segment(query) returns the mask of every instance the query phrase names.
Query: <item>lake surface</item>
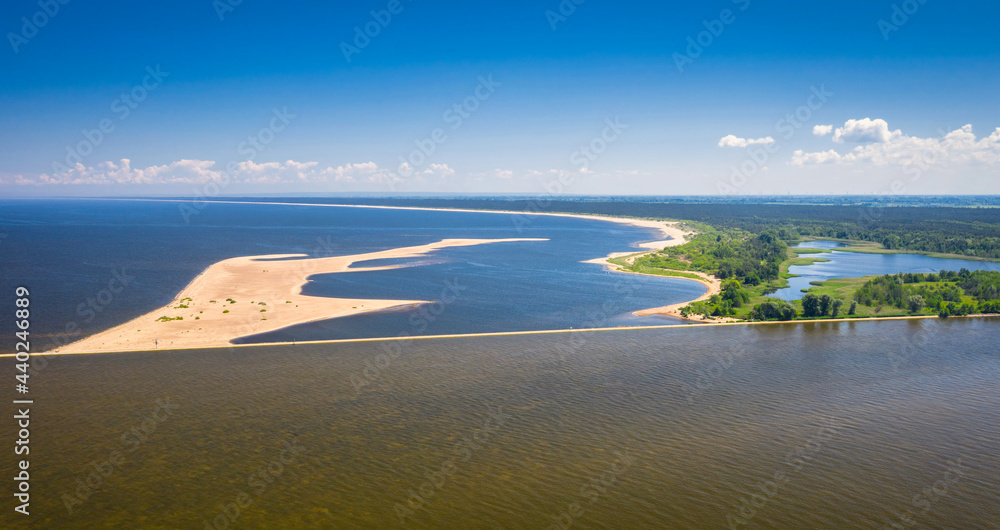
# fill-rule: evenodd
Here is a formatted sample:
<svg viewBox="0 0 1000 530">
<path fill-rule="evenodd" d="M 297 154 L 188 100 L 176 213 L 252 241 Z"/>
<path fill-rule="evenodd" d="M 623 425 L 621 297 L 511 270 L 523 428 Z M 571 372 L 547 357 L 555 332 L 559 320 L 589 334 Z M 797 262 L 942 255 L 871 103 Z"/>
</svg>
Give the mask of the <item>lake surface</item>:
<svg viewBox="0 0 1000 530">
<path fill-rule="evenodd" d="M 605 221 L 543 216 L 528 217 L 499 214 L 268 204 L 211 204 L 186 219 L 176 202 L 101 200 L 28 200 L 0 202 L 0 263 L 0 304 L 13 308 L 15 288 L 21 284 L 31 289 L 33 350 L 45 350 L 109 328 L 169 303 L 184 286 L 211 264 L 230 257 L 267 254 L 303 253 L 319 257 L 354 254 L 425 244 L 448 238 L 545 238 L 551 241 L 506 243 L 445 249 L 417 259 L 391 263 L 408 265 L 397 270 L 317 275 L 304 291 L 317 296 L 454 301 L 422 309 L 367 314 L 297 326 L 251 339 L 257 341 L 323 339 L 681 323 L 668 317 L 636 317 L 630 312 L 698 298 L 705 288 L 689 280 L 608 273 L 603 266 L 579 262 L 637 248 L 637 242 L 662 239 L 660 232 Z M 126 289 L 112 295 L 106 287 L 117 274 L 130 278 Z M 0 351 L 11 351 L 13 335 L 0 334 Z M 430 321 L 426 328 L 412 324 L 416 321 Z M 419 312 L 434 309 L 433 319 Z"/>
<path fill-rule="evenodd" d="M 527 336 L 417 340 L 395 345 L 381 342 L 52 357 L 36 375 L 32 427 L 32 525 L 6 508 L 0 515 L 0 528 L 203 528 L 228 524 L 230 528 L 550 528 L 557 519 L 576 528 L 882 528 L 907 516 L 915 528 L 997 529 L 1000 518 L 1000 320 L 979 318 L 698 327 Z M 79 489 L 97 464 L 100 470 L 115 450 L 126 459 L 89 489 Z M 12 469 L 12 451 L 3 451 L 2 469 Z M 68 510 L 65 499 L 86 494 L 82 501 Z M 414 506 L 401 522 L 396 507 Z M 167 400 L 168 410 L 155 412 L 156 400 Z"/>
<path fill-rule="evenodd" d="M 1000 270 L 1000 262 L 938 258 L 916 254 L 872 254 L 834 250 L 844 245 L 826 240 L 798 243 L 794 248 L 807 248 L 832 249 L 830 253 L 812 254 L 803 254 L 802 257 L 814 257 L 831 260 L 827 262 L 817 262 L 810 265 L 793 265 L 789 267 L 789 272 L 798 276 L 789 279 L 789 286 L 774 292 L 771 296 L 787 300 L 799 300 L 805 295 L 801 290 L 811 288 L 810 282 L 824 281 L 835 278 L 843 278 L 902 273 L 927 273 L 945 270 L 957 271 L 963 268 L 971 270 Z"/>
</svg>

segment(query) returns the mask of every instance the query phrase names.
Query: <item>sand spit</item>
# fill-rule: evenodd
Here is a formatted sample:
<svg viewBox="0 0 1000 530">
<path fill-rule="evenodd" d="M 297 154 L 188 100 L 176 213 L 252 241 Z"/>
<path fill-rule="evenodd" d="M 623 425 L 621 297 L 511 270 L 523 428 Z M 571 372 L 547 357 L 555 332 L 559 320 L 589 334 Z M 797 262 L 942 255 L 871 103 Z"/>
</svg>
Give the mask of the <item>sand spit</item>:
<svg viewBox="0 0 1000 530">
<path fill-rule="evenodd" d="M 58 349 L 57 353 L 71 353 L 191 348 L 230 346 L 233 339 L 275 330 L 302 323 L 429 302 L 420 300 L 345 299 L 310 296 L 301 293 L 310 276 L 317 274 L 374 271 L 396 268 L 401 265 L 349 268 L 351 264 L 368 260 L 419 257 L 442 248 L 522 241 L 547 241 L 543 239 L 510 238 L 506 239 L 447 239 L 430 244 L 355 255 L 313 258 L 303 254 L 266 255 L 231 258 L 211 265 L 182 290 L 169 304 L 125 323 Z"/>
<path fill-rule="evenodd" d="M 724 326 L 770 326 L 812 324 L 830 324 L 903 320 L 939 319 L 937 315 L 870 317 L 781 321 L 738 321 L 728 322 L 712 321 L 698 324 L 678 325 L 623 326 L 613 327 L 499 332 L 435 335 L 403 336 L 371 338 L 342 339 L 290 342 L 276 342 L 234 345 L 230 344 L 220 347 L 235 348 L 248 348 L 305 345 L 379 342 L 425 340 L 436 340 L 456 338 L 491 337 L 537 335 L 623 331 L 655 330 L 705 328 Z M 60 350 L 59 352 L 40 352 L 32 355 L 44 356 L 64 354 L 71 355 L 80 355 L 110 353 L 134 353 L 138 350 L 121 350 L 94 352 L 69 352 Z M 1000 318 L 998 314 L 976 314 L 948 317 L 953 319 L 968 318 Z M 192 347 L 190 348 L 174 348 L 170 351 L 198 349 L 206 347 Z M 0 354 L 0 358 L 13 358 L 15 353 Z"/>
</svg>

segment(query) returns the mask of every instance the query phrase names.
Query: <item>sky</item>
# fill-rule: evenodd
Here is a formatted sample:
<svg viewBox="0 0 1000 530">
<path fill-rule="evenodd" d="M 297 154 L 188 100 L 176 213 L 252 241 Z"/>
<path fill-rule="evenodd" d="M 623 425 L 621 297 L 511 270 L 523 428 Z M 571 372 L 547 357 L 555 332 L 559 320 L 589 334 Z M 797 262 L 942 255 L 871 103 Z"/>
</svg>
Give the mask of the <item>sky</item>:
<svg viewBox="0 0 1000 530">
<path fill-rule="evenodd" d="M 999 194 L 1000 187 L 1000 3 L 942 0 L 621 2 L 599 0 L 479 1 L 370 0 L 350 2 L 227 0 L 147 2 L 39 0 L 3 3 L 0 16 L 0 196 L 206 196 L 314 193 L 524 193 L 547 195 Z"/>
</svg>

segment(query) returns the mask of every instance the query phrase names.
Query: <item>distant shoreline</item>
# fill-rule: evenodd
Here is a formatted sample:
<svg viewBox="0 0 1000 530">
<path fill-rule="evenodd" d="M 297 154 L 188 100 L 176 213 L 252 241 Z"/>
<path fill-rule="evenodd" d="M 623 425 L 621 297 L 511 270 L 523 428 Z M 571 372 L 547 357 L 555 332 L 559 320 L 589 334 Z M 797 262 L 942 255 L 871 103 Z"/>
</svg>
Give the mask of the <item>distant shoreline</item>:
<svg viewBox="0 0 1000 530">
<path fill-rule="evenodd" d="M 149 351 L 222 347 L 229 347 L 233 340 L 310 322 L 399 307 L 430 303 L 422 300 L 405 300 L 343 299 L 302 295 L 301 290 L 310 275 L 334 272 L 358 272 L 350 267 L 351 263 L 385 258 L 418 256 L 439 248 L 509 241 L 527 241 L 525 238 L 494 240 L 446 240 L 422 246 L 391 249 L 379 252 L 319 259 L 299 259 L 305 255 L 266 255 L 231 258 L 212 264 L 180 291 L 169 304 L 106 330 L 80 339 L 50 352 L 54 354 L 98 353 L 112 351 Z M 637 243 L 641 247 L 653 251 L 686 242 L 688 234 L 676 226 L 678 222 L 581 214 L 366 205 L 244 201 L 204 201 L 205 204 L 247 204 L 260 205 L 383 209 L 496 214 L 531 217 L 540 215 L 604 221 L 658 230 L 665 239 Z M 176 199 L 85 199 L 137 202 L 189 202 Z M 608 264 L 606 259 L 626 253 L 617 253 L 585 262 Z M 263 285 L 252 290 L 246 289 L 247 285 Z M 365 268 L 372 270 L 392 267 Z M 268 261 L 282 258 L 287 261 Z"/>
<path fill-rule="evenodd" d="M 227 261 L 268 259 L 278 256 L 251 256 L 224 260 L 209 267 L 186 287 L 180 291 L 171 304 L 99 333 L 85 337 L 56 350 L 42 353 L 49 355 L 62 355 L 151 351 L 163 351 L 272 345 L 394 340 L 400 338 L 346 339 L 323 341 L 305 341 L 252 344 L 232 344 L 230 340 L 284 328 L 302 323 L 397 307 L 427 303 L 413 300 L 351 300 L 308 296 L 290 292 L 277 298 L 292 298 L 300 304 L 305 301 L 338 305 L 334 313 L 319 313 L 314 307 L 310 317 L 287 323 L 274 321 L 241 335 L 220 337 L 219 335 L 231 335 L 218 330 L 209 330 L 196 341 L 181 339 L 172 348 L 173 341 L 164 341 L 164 348 L 146 347 L 126 349 L 114 349 L 120 342 L 123 330 L 128 333 L 134 332 L 137 325 L 155 326 L 159 323 L 145 321 L 183 300 L 182 296 L 209 270 Z M 655 251 L 686 243 L 692 233 L 683 231 L 679 226 L 682 221 L 671 221 L 572 213 L 438 208 L 405 206 L 243 201 L 201 201 L 205 204 L 239 204 L 384 209 L 448 212 L 500 214 L 531 217 L 538 216 L 563 217 L 605 221 L 658 230 L 668 239 L 636 243 L 647 252 L 616 252 L 602 258 L 595 258 L 583 262 L 603 265 L 615 272 L 661 277 L 665 276 L 628 271 L 608 261 L 613 258 Z M 939 318 L 933 315 L 751 322 L 745 321 L 708 321 L 683 317 L 678 311 L 691 303 L 706 299 L 720 291 L 721 281 L 708 275 L 699 274 L 701 279 L 674 277 L 679 279 L 699 282 L 707 288 L 706 292 L 696 299 L 664 306 L 633 311 L 636 316 L 644 317 L 658 315 L 687 321 L 689 325 L 705 326 L 816 322 L 843 322 L 930 318 Z M 512 335 L 547 333 L 563 333 L 610 330 L 662 329 L 688 325 L 651 325 L 600 328 L 514 332 L 489 332 L 473 334 L 451 334 L 420 337 L 407 337 L 412 339 Z M 178 199 L 112 198 L 82 199 L 142 202 L 162 202 L 185 203 L 191 201 Z M 416 246 L 371 253 L 388 256 L 399 252 L 414 251 Z M 119 334 L 117 344 L 108 344 L 113 331 Z M 339 256 L 349 262 L 365 255 Z M 364 303 L 365 307 L 346 309 L 352 303 Z M 184 334 L 193 330 L 189 320 L 184 327 Z M 242 296 L 245 302 L 247 297 L 263 298 L 252 294 Z M 142 338 L 147 342 L 153 341 L 145 333 Z M 169 321 L 158 324 L 174 324 Z M 436 246 L 440 243 L 425 246 Z"/>
</svg>

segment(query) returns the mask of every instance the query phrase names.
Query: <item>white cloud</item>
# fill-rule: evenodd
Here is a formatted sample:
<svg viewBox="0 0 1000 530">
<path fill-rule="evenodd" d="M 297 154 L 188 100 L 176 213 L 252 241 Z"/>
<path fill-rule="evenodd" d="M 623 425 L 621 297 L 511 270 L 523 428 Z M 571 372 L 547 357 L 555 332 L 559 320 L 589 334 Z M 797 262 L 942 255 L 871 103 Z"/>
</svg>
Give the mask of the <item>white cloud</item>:
<svg viewBox="0 0 1000 530">
<path fill-rule="evenodd" d="M 877 166 L 895 165 L 900 166 L 916 165 L 922 168 L 933 166 L 989 166 L 1000 165 L 1000 126 L 989 136 L 978 139 L 972 131 L 972 125 L 967 125 L 936 138 L 923 138 L 905 135 L 899 131 L 889 131 L 883 120 L 850 120 L 845 125 L 843 135 L 863 136 L 873 132 L 879 140 L 857 146 L 844 154 L 833 150 L 810 153 L 799 150 L 793 153 L 790 164 L 800 166 L 833 163 L 845 165 L 867 163 Z M 857 132 L 867 128 L 869 133 Z M 835 135 L 842 130 L 838 129 Z"/>
<path fill-rule="evenodd" d="M 372 162 L 320 168 L 318 162 L 300 162 L 294 161 L 257 163 L 252 161 L 234 162 L 225 167 L 216 167 L 215 161 L 191 160 L 184 159 L 168 164 L 137 168 L 132 167 L 129 158 L 116 162 L 109 161 L 90 166 L 79 164 L 62 173 L 40 175 L 36 177 L 17 175 L 2 182 L 6 184 L 34 185 L 68 184 L 73 185 L 146 184 L 194 184 L 230 180 L 236 182 L 267 184 L 294 183 L 355 182 L 360 179 L 375 182 L 385 179 L 388 172 Z M 433 172 L 452 171 L 444 165 L 432 165 L 428 172 Z"/>
<path fill-rule="evenodd" d="M 833 125 L 816 125 L 813 129 L 813 134 L 817 136 L 824 136 L 831 133 L 833 129 Z"/>
<path fill-rule="evenodd" d="M 718 147 L 745 147 L 756 144 L 768 144 L 776 142 L 771 136 L 755 139 L 751 139 L 741 138 L 731 134 L 720 139 L 718 143 Z"/>
<path fill-rule="evenodd" d="M 421 173 L 430 176 L 435 176 L 442 179 L 446 178 L 454 174 L 456 172 L 446 164 L 429 164 L 427 168 Z"/>
<path fill-rule="evenodd" d="M 842 158 L 840 154 L 831 149 L 827 151 L 822 152 L 806 153 L 802 150 L 796 150 L 793 154 L 791 164 L 800 166 L 805 165 L 813 165 L 839 162 Z"/>
<path fill-rule="evenodd" d="M 849 142 L 856 143 L 863 143 L 886 142 L 902 134 L 900 130 L 889 131 L 888 125 L 886 121 L 882 119 L 877 119 L 873 120 L 867 117 L 860 120 L 851 119 L 846 122 L 843 127 L 837 128 L 834 132 L 833 141 L 837 143 Z"/>
</svg>

